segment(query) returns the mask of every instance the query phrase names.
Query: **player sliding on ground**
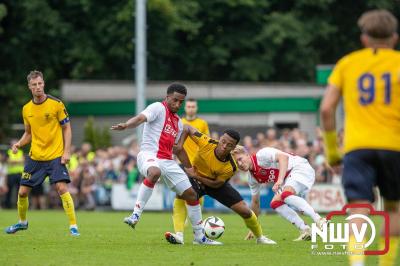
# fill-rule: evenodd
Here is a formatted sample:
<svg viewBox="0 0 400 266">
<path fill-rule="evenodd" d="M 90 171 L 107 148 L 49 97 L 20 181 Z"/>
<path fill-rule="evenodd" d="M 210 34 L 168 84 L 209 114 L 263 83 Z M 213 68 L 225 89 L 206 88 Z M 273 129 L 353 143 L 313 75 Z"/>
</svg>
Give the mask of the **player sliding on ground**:
<svg viewBox="0 0 400 266">
<path fill-rule="evenodd" d="M 183 143 L 188 135 L 197 144 L 199 148 L 193 160 L 193 167 L 196 171 L 195 175 L 189 177 L 191 183 L 199 196 L 208 195 L 212 197 L 225 206 L 231 209 L 242 217 L 246 225 L 256 237 L 256 244 L 277 244 L 273 241 L 263 235 L 261 226 L 255 214 L 247 205 L 237 190 L 232 187 L 228 181 L 234 174 L 237 170 L 237 165 L 230 154 L 240 140 L 240 134 L 233 130 L 226 130 L 219 140 L 219 141 L 212 139 L 201 133 L 191 126 L 185 125 L 183 134 L 177 146 L 182 149 Z M 183 232 L 175 232 L 177 233 L 166 232 L 165 235 L 167 241 L 173 244 L 184 244 Z M 181 209 L 174 208 L 174 212 Z M 173 217 L 179 216 L 174 213 Z"/>
<path fill-rule="evenodd" d="M 145 206 L 152 194 L 156 182 L 161 177 L 167 186 L 185 200 L 188 206 L 188 215 L 191 222 L 194 234 L 194 239 L 193 244 L 218 245 L 222 243 L 205 238 L 202 222 L 202 215 L 197 193 L 193 189 L 186 174 L 172 158 L 173 148 L 174 144 L 180 139 L 183 127 L 181 120 L 177 113 L 186 97 L 187 91 L 185 86 L 176 83 L 169 86 L 167 90 L 167 96 L 163 102 L 156 102 L 150 105 L 138 115 L 128 120 L 127 122 L 118 124 L 111 127 L 112 130 L 124 130 L 128 128 L 135 128 L 144 122 L 143 137 L 139 153 L 137 157 L 139 171 L 145 178 L 139 189 L 137 198 L 133 212 L 130 216 L 124 219 L 125 223 L 134 228 L 139 221 Z M 188 172 L 194 173 L 192 167 L 185 151 L 181 148 L 176 154 Z"/>
<path fill-rule="evenodd" d="M 251 189 L 252 199 L 251 207 L 258 216 L 260 212 L 260 188 L 262 183 L 275 183 L 272 190 L 276 193 L 270 203 L 271 208 L 278 212 L 283 217 L 296 226 L 301 232 L 299 237 L 293 241 L 311 240 L 311 229 L 292 208 L 293 207 L 311 217 L 314 222 L 320 227 L 327 221 L 318 214 L 317 214 L 307 201 L 301 197 L 307 194 L 314 183 L 315 179 L 315 174 L 314 170 L 305 158 L 289 154 L 274 148 L 267 147 L 260 150 L 254 155 L 249 155 L 243 146 L 237 146 L 232 153 L 241 170 L 250 172 L 248 183 Z M 245 239 L 252 239 L 251 231 Z"/>
</svg>

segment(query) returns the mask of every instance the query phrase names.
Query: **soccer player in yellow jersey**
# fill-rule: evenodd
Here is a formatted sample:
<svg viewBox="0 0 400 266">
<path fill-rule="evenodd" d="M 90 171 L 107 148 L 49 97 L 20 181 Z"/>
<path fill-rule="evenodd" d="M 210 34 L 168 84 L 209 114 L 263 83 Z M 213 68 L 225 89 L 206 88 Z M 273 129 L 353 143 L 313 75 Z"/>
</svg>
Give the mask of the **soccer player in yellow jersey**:
<svg viewBox="0 0 400 266">
<path fill-rule="evenodd" d="M 228 181 L 237 172 L 237 165 L 230 153 L 236 146 L 240 140 L 240 134 L 233 130 L 226 130 L 218 141 L 210 138 L 204 134 L 198 132 L 195 128 L 185 125 L 183 134 L 178 144 L 178 149 L 182 147 L 185 140 L 188 135 L 198 145 L 199 149 L 194 158 L 192 164 L 197 174 L 189 178 L 194 188 L 199 196 L 209 195 L 225 206 L 231 209 L 242 217 L 246 225 L 253 233 L 256 237 L 256 243 L 261 244 L 277 244 L 274 241 L 269 239 L 262 234 L 262 229 L 256 215 L 247 205 L 237 190 L 232 187 Z M 168 242 L 172 244 L 184 244 L 183 235 L 179 235 L 166 231 L 165 236 Z"/>
<path fill-rule="evenodd" d="M 189 125 L 195 128 L 199 132 L 208 136 L 210 135 L 208 124 L 206 121 L 198 117 L 197 118 L 198 107 L 197 102 L 195 99 L 191 98 L 185 101 L 185 117 L 181 119 L 184 125 Z M 194 142 L 191 138 L 187 138 L 183 146 L 191 162 L 192 162 L 198 150 L 198 146 L 196 142 Z"/>
<path fill-rule="evenodd" d="M 198 131 L 203 134 L 209 136 L 209 130 L 208 123 L 204 120 L 198 117 L 197 116 L 198 107 L 196 99 L 190 98 L 185 101 L 185 117 L 181 119 L 184 125 L 189 125 L 193 127 Z M 183 236 L 185 221 L 186 221 L 187 213 L 186 205 L 184 200 L 176 197 L 173 204 L 173 221 L 175 233 Z M 191 138 L 187 138 L 183 146 L 187 154 L 190 161 L 192 162 L 199 148 L 196 142 L 194 142 Z M 201 197 L 200 202 L 202 205 L 203 197 Z"/>
<path fill-rule="evenodd" d="M 6 228 L 6 233 L 10 234 L 15 233 L 20 230 L 24 230 L 28 229 L 27 212 L 29 205 L 28 196 L 33 187 L 40 185 L 48 175 L 51 184 L 55 184 L 56 189 L 61 198 L 63 207 L 68 217 L 70 225 L 70 234 L 73 236 L 79 236 L 78 228 L 76 222 L 74 203 L 68 190 L 67 184 L 70 180 L 66 166 L 70 158 L 70 149 L 72 136 L 70 123 L 68 114 L 63 103 L 58 99 L 45 93 L 44 90 L 45 83 L 41 72 L 36 70 L 30 72 L 27 78 L 28 86 L 32 93 L 33 99 L 23 106 L 23 118 L 25 131 L 21 139 L 12 146 L 13 153 L 21 147 L 31 143 L 31 148 L 29 154 L 26 159 L 23 173 L 21 179 L 17 203 L 19 222 Z"/>
<path fill-rule="evenodd" d="M 372 203 L 374 199 L 373 187 L 377 184 L 384 199 L 384 206 L 390 217 L 390 247 L 387 254 L 380 256 L 380 266 L 394 265 L 399 242 L 400 228 L 400 210 L 399 206 L 400 194 L 400 52 L 393 50 L 398 39 L 397 28 L 397 19 L 389 12 L 385 10 L 372 10 L 363 14 L 357 22 L 361 30 L 361 41 L 365 48 L 346 55 L 336 65 L 329 79 L 327 88 L 320 107 L 322 124 L 324 131 L 325 150 L 329 164 L 336 164 L 342 159 L 337 147 L 335 120 L 335 111 L 339 101 L 342 97 L 345 111 L 343 174 L 343 183 L 347 199 L 351 203 Z M 350 259 L 350 264 L 359 266 L 364 265 L 364 255 L 352 255 Z M 352 213 L 368 214 L 367 209 L 353 209 Z M 354 250 L 354 235 L 349 242 L 350 251 Z M 382 238 L 380 250 L 385 246 Z M 360 228 L 360 221 L 351 221 L 357 224 Z"/>
</svg>

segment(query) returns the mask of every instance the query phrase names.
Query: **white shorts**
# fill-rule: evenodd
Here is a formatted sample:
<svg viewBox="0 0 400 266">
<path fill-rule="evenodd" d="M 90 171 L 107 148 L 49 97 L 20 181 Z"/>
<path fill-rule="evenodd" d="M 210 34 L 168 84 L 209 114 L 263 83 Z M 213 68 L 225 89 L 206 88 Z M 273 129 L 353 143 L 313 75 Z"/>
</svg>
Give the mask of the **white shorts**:
<svg viewBox="0 0 400 266">
<path fill-rule="evenodd" d="M 283 190 L 286 186 L 292 186 L 295 190 L 297 195 L 302 196 L 302 197 L 306 195 L 313 185 L 315 181 L 315 172 L 314 170 L 308 162 L 307 162 L 296 165 L 293 169 L 292 169 L 289 175 L 285 180 L 282 186 Z"/>
<path fill-rule="evenodd" d="M 183 192 L 191 187 L 192 187 L 190 182 L 186 174 L 182 169 L 174 160 L 162 159 L 158 159 L 155 154 L 143 151 L 140 151 L 137 157 L 138 167 L 141 174 L 146 177 L 147 176 L 147 172 L 150 167 L 155 167 L 161 170 L 161 177 L 164 182 L 168 187 L 179 195 L 182 195 Z"/>
</svg>

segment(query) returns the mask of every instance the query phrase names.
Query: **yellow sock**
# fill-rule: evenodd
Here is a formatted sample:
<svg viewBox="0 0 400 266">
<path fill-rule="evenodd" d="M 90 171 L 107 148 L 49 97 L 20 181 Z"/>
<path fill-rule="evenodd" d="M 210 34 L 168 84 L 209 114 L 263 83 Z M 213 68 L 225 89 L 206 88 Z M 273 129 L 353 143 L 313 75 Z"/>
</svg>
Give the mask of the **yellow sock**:
<svg viewBox="0 0 400 266">
<path fill-rule="evenodd" d="M 347 248 L 349 253 L 350 252 L 351 252 L 358 255 L 349 255 L 349 258 L 350 266 L 357 265 L 364 265 L 365 257 L 366 256 L 360 253 L 363 253 L 364 249 L 357 248 L 354 246 L 360 246 L 365 244 L 365 240 L 361 243 L 357 243 L 355 238 L 354 235 L 350 235 L 349 243 Z"/>
<path fill-rule="evenodd" d="M 252 212 L 252 216 L 248 218 L 244 219 L 246 225 L 253 233 L 256 238 L 261 237 L 263 233 L 262 234 L 262 229 L 260 224 L 257 218 L 257 217 L 254 212 Z"/>
<path fill-rule="evenodd" d="M 173 223 L 175 232 L 184 232 L 184 226 L 187 215 L 187 211 L 185 201 L 186 200 L 175 198 L 173 205 Z"/>
<path fill-rule="evenodd" d="M 21 197 L 18 195 L 17 207 L 18 209 L 18 214 L 20 222 L 24 222 L 27 220 L 26 217 L 27 212 L 29 205 L 29 201 L 28 197 Z"/>
<path fill-rule="evenodd" d="M 392 236 L 390 237 L 389 250 L 387 254 L 379 256 L 379 266 L 394 266 L 397 254 L 399 243 L 400 236 Z M 379 247 L 380 245 L 380 250 L 383 250 L 385 247 L 385 239 L 381 237 Z"/>
<path fill-rule="evenodd" d="M 77 224 L 76 219 L 74 205 L 73 199 L 68 191 L 60 196 L 61 198 L 63 207 L 65 212 L 68 217 L 70 225 L 70 226 L 74 226 Z"/>
</svg>

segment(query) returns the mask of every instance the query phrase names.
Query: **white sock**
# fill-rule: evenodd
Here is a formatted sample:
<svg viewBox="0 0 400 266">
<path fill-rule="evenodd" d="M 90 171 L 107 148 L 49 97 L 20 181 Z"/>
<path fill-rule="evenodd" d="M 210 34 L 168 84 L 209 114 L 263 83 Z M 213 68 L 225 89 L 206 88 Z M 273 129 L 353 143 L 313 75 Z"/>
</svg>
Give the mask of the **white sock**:
<svg viewBox="0 0 400 266">
<path fill-rule="evenodd" d="M 285 204 L 283 204 L 275 209 L 275 211 L 290 222 L 295 225 L 298 229 L 303 230 L 306 228 L 306 224 L 305 223 L 297 213 L 287 205 Z"/>
<path fill-rule="evenodd" d="M 79 229 L 77 228 L 79 227 L 75 224 L 76 225 L 70 225 L 70 229 L 73 228 Z"/>
<path fill-rule="evenodd" d="M 321 217 L 320 215 L 315 212 L 313 208 L 309 205 L 309 203 L 299 196 L 292 195 L 287 197 L 286 197 L 284 201 L 286 204 L 291 205 L 295 207 L 302 212 L 312 218 L 315 223 L 318 222 Z"/>
<path fill-rule="evenodd" d="M 137 198 L 134 209 L 133 214 L 137 214 L 139 216 L 141 215 L 146 204 L 150 198 L 152 194 L 153 190 L 153 187 L 150 187 L 142 182 L 142 183 L 140 186 L 138 193 Z"/>
<path fill-rule="evenodd" d="M 27 224 L 27 220 L 24 221 L 20 220 L 19 219 L 19 223 L 22 224 L 26 225 Z"/>
<path fill-rule="evenodd" d="M 200 204 L 194 205 L 196 206 L 188 205 L 187 203 L 186 207 L 187 205 L 188 216 L 191 222 L 195 237 L 195 239 L 202 239 L 204 235 L 204 232 L 202 224 L 202 217 L 201 208 Z"/>
</svg>

